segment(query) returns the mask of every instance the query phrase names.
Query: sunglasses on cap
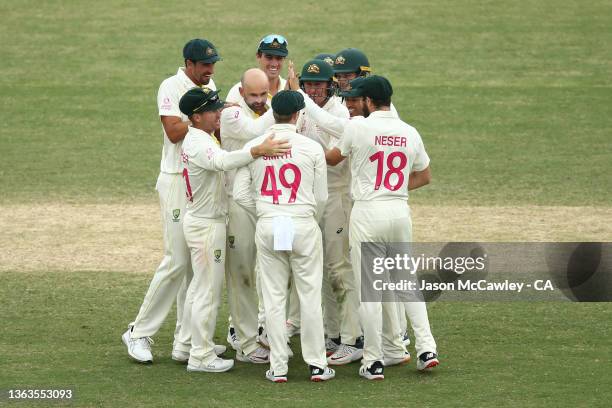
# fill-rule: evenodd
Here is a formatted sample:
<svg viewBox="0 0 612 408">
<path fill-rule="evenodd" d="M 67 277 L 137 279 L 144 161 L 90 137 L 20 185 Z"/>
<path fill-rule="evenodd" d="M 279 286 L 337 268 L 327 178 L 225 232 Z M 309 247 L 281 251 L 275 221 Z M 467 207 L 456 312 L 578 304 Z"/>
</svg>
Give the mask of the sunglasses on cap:
<svg viewBox="0 0 612 408">
<path fill-rule="evenodd" d="M 288 42 L 286 38 L 284 36 L 276 34 L 272 34 L 265 36 L 260 42 L 260 46 L 264 44 L 271 44 L 275 41 L 286 46 L 288 46 Z"/>
<path fill-rule="evenodd" d="M 217 96 L 219 95 L 214 95 L 214 96 L 207 100 L 203 103 L 194 109 L 193 108 L 193 113 L 202 113 L 202 110 L 207 107 L 212 105 L 219 104 L 221 99 Z"/>
</svg>

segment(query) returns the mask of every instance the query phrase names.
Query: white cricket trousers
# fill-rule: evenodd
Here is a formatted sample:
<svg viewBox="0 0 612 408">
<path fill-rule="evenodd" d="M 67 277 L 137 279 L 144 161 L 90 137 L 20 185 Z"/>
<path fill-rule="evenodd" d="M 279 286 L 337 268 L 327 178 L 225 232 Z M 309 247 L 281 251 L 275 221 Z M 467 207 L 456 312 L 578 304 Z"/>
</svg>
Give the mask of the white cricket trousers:
<svg viewBox="0 0 612 408">
<path fill-rule="evenodd" d="M 353 345 L 362 334 L 358 316 L 359 299 L 355 286 L 353 273 L 348 253 L 349 241 L 348 237 L 349 227 L 348 222 L 352 204 L 350 198 L 346 192 L 330 190 L 328 200 L 320 224 L 322 232 L 324 253 L 324 262 L 322 292 L 323 309 L 325 333 L 330 338 L 340 337 L 344 344 Z M 299 304 L 292 286 L 288 321 L 296 327 L 300 327 L 299 314 Z"/>
<path fill-rule="evenodd" d="M 185 184 L 181 174 L 160 173 L 155 187 L 159 194 L 164 248 L 164 256 L 153 277 L 138 314 L 135 320 L 131 338 L 136 338 L 152 336 L 158 331 L 169 312 L 176 298 L 177 305 L 177 321 L 176 325 L 174 347 L 180 349 L 179 333 L 181 329 L 181 322 L 184 317 L 184 306 L 186 295 L 186 289 L 193 275 L 190 260 L 189 250 L 185 241 L 183 230 L 183 221 L 186 203 Z M 190 332 L 188 328 L 183 331 L 189 342 Z"/>
<path fill-rule="evenodd" d="M 258 307 L 264 302 L 260 302 L 260 286 L 257 278 L 255 237 L 256 219 L 255 215 L 246 210 L 230 198 L 229 203 L 229 216 L 228 233 L 226 278 L 230 310 L 231 323 L 234 327 L 239 341 L 240 350 L 247 354 L 252 353 L 257 347 L 258 325 L 264 321 L 263 307 Z"/>
<path fill-rule="evenodd" d="M 226 239 L 226 221 L 225 217 L 217 219 L 199 218 L 187 213 L 184 220 L 185 239 L 190 250 L 193 270 L 193 278 L 188 289 L 185 309 L 191 309 L 191 346 L 189 362 L 193 365 L 209 364 L 217 357 L 214 351 L 214 343 L 213 338 L 215 331 L 217 315 L 222 296 L 222 290 L 225 271 Z M 188 324 L 184 318 L 183 325 Z"/>
<path fill-rule="evenodd" d="M 257 247 L 257 255 L 266 319 L 266 328 L 271 351 L 270 356 L 271 368 L 275 375 L 285 375 L 288 370 L 287 337 L 285 327 L 286 306 L 288 295 L 288 285 L 290 277 L 293 277 L 300 304 L 302 357 L 307 364 L 323 368 L 327 367 L 325 343 L 321 303 L 321 291 L 323 267 L 322 239 L 319 227 L 313 217 L 293 217 L 295 233 L 291 251 L 275 251 L 273 221 L 269 218 L 260 218 L 257 223 L 255 240 Z"/>
<path fill-rule="evenodd" d="M 351 212 L 349 234 L 350 232 L 351 258 L 357 290 L 361 301 L 361 242 L 379 242 L 383 243 L 400 242 L 410 242 L 412 237 L 412 226 L 409 208 L 407 202 L 402 200 L 391 200 L 389 201 L 356 201 Z M 383 361 L 384 355 L 391 357 L 401 357 L 405 350 L 399 334 L 400 326 L 397 304 L 389 302 L 360 302 L 359 313 L 364 333 L 364 347 L 363 364 L 369 366 L 376 361 Z M 425 303 L 414 302 L 417 306 L 413 309 L 420 312 L 415 313 L 411 322 L 414 330 L 419 332 L 420 343 L 417 347 L 417 354 L 421 355 L 420 350 L 436 351 L 435 342 L 430 330 Z"/>
</svg>

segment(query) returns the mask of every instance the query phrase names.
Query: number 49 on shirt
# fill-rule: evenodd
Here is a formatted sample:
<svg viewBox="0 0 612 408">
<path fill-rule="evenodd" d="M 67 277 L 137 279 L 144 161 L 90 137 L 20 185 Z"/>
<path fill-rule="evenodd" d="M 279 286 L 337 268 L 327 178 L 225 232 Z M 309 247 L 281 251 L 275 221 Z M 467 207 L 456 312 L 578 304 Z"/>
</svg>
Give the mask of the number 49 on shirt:
<svg viewBox="0 0 612 408">
<path fill-rule="evenodd" d="M 287 163 L 280 167 L 278 174 L 278 179 L 283 187 L 291 190 L 290 196 L 287 203 L 292 203 L 296 201 L 297 194 L 301 181 L 301 171 L 295 164 Z M 273 204 L 279 204 L 279 198 L 282 194 L 282 190 L 277 188 L 277 179 L 274 166 L 266 166 L 263 180 L 261 188 L 261 196 L 272 196 Z M 292 182 L 287 181 L 288 172 L 293 173 Z"/>
</svg>

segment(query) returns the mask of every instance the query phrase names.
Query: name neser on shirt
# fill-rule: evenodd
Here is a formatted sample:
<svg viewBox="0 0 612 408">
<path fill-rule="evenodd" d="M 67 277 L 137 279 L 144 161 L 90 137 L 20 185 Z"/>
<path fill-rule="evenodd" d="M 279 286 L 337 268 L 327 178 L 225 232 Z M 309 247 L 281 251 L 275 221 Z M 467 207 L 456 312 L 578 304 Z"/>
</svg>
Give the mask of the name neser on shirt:
<svg viewBox="0 0 612 408">
<path fill-rule="evenodd" d="M 407 138 L 402 136 L 386 136 L 380 135 L 382 136 L 375 136 L 375 145 L 384 146 L 407 147 Z"/>
</svg>

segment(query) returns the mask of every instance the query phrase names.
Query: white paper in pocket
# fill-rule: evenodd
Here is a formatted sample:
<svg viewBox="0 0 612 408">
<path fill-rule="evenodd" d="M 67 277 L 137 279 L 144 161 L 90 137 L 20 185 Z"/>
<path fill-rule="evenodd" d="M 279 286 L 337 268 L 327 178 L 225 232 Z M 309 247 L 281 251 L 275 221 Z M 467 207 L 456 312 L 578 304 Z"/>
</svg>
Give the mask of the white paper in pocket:
<svg viewBox="0 0 612 408">
<path fill-rule="evenodd" d="M 294 225 L 291 217 L 285 216 L 278 216 L 273 218 L 274 238 L 274 250 L 279 251 L 292 251 L 292 244 L 294 237 Z"/>
</svg>

